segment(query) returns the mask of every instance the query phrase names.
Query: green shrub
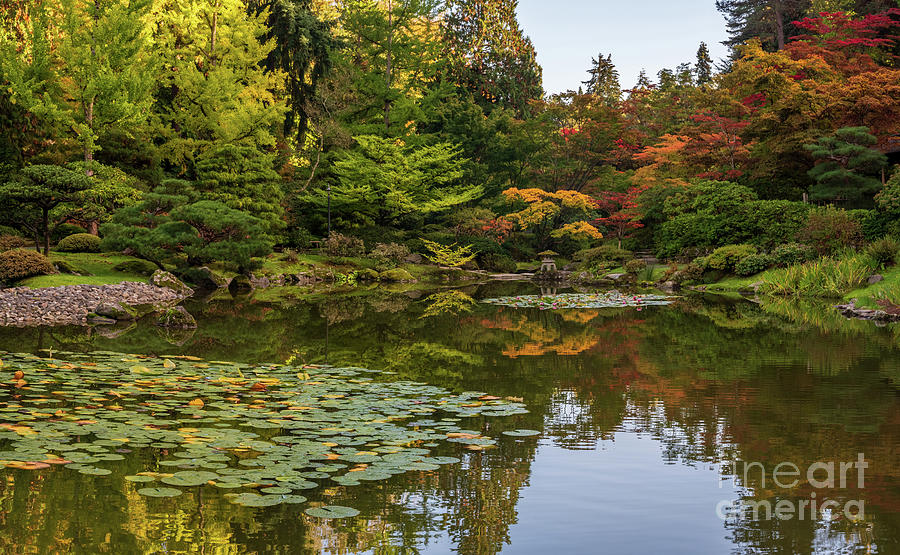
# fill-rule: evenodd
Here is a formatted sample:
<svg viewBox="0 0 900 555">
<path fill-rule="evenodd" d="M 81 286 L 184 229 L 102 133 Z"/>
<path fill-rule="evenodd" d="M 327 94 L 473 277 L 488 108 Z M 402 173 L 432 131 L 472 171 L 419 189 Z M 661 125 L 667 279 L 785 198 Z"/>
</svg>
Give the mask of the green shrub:
<svg viewBox="0 0 900 555">
<path fill-rule="evenodd" d="M 317 238 L 306 228 L 297 226 L 289 229 L 285 232 L 284 237 L 285 246 L 286 246 L 296 249 L 307 249 L 311 247 L 311 242 Z"/>
<path fill-rule="evenodd" d="M 757 254 L 757 250 L 755 246 L 743 244 L 744 245 L 729 245 L 718 248 L 711 254 L 707 258 L 707 267 L 712 269 L 724 271 L 733 272 L 737 264 L 746 257 Z"/>
<path fill-rule="evenodd" d="M 120 272 L 137 275 L 148 276 L 152 275 L 158 268 L 155 264 L 149 261 L 141 259 L 134 259 L 121 262 L 113 266 L 113 269 Z"/>
<path fill-rule="evenodd" d="M 625 272 L 631 275 L 637 275 L 648 267 L 645 261 L 640 259 L 632 259 L 627 262 L 624 266 Z"/>
<path fill-rule="evenodd" d="M 361 239 L 336 232 L 332 232 L 324 242 L 324 249 L 327 254 L 333 256 L 349 257 L 362 256 L 365 252 L 364 242 Z"/>
<path fill-rule="evenodd" d="M 101 239 L 97 236 L 86 233 L 78 233 L 63 238 L 56 246 L 56 250 L 61 252 L 82 253 L 93 253 L 100 252 Z"/>
<path fill-rule="evenodd" d="M 368 255 L 375 260 L 378 266 L 387 269 L 399 266 L 411 253 L 410 249 L 403 244 L 393 243 L 378 243 Z"/>
<path fill-rule="evenodd" d="M 618 248 L 614 245 L 605 245 L 598 247 L 578 251 L 573 255 L 574 260 L 590 264 L 596 261 L 612 261 L 621 264 L 633 257 L 633 252 Z"/>
<path fill-rule="evenodd" d="M 744 257 L 735 266 L 735 273 L 740 276 L 750 276 L 761 272 L 769 268 L 774 264 L 774 260 L 771 256 L 764 254 L 755 254 Z"/>
<path fill-rule="evenodd" d="M 900 241 L 892 237 L 885 237 L 870 244 L 866 247 L 865 252 L 868 256 L 872 258 L 879 268 L 882 268 L 896 263 L 898 255 L 900 252 Z"/>
<path fill-rule="evenodd" d="M 843 248 L 855 248 L 861 246 L 863 239 L 862 226 L 858 220 L 848 211 L 829 206 L 815 209 L 810 212 L 805 226 L 797 234 L 798 240 L 813 247 L 821 255 L 827 255 L 832 254 Z"/>
<path fill-rule="evenodd" d="M 26 243 L 24 239 L 20 237 L 12 235 L 0 235 L 0 252 L 11 250 L 24 247 Z"/>
<path fill-rule="evenodd" d="M 786 267 L 810 261 L 817 257 L 816 251 L 811 247 L 797 243 L 788 243 L 779 246 L 772 251 L 771 255 L 775 264 L 780 267 Z"/>
<path fill-rule="evenodd" d="M 0 253 L 0 281 L 11 282 L 34 276 L 43 275 L 47 275 L 55 273 L 55 269 L 49 259 L 36 251 L 21 249 L 14 249 Z"/>
<path fill-rule="evenodd" d="M 690 282 L 700 282 L 703 276 L 704 269 L 694 263 L 690 263 L 685 266 L 674 273 L 669 279 L 677 283 L 682 284 Z"/>
<path fill-rule="evenodd" d="M 489 253 L 480 257 L 480 267 L 486 270 L 499 273 L 515 273 L 517 266 L 513 259 L 503 254 Z"/>
<path fill-rule="evenodd" d="M 77 225 L 64 223 L 56 227 L 51 233 L 51 241 L 55 243 L 70 235 L 86 233 L 85 229 Z"/>
</svg>

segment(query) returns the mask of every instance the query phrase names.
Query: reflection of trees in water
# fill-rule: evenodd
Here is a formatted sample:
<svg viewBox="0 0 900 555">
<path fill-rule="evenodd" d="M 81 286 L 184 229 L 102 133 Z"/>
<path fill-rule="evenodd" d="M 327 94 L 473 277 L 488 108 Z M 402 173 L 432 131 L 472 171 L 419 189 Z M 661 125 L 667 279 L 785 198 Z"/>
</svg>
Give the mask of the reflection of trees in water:
<svg viewBox="0 0 900 555">
<path fill-rule="evenodd" d="M 739 552 L 826 552 L 855 543 L 866 546 L 867 525 L 881 550 L 888 551 L 900 539 L 900 407 L 896 384 L 900 383 L 897 330 L 820 315 L 815 306 L 781 301 L 763 305 L 683 299 L 672 307 L 642 311 L 528 311 L 477 305 L 467 314 L 446 313 L 420 319 L 428 304 L 401 293 L 375 293 L 317 297 L 287 305 L 253 301 L 213 301 L 208 305 L 191 307 L 201 326 L 182 348 L 172 345 L 145 324 L 114 338 L 105 338 L 82 329 L 0 330 L 0 338 L 6 345 L 195 355 L 224 360 L 278 361 L 299 349 L 305 362 L 328 362 L 394 370 L 402 377 L 459 390 L 474 390 L 525 398 L 532 414 L 497 421 L 497 426 L 539 428 L 560 448 L 587 449 L 620 430 L 651 434 L 664 448 L 664 461 L 695 464 L 741 459 L 762 462 L 770 473 L 778 462 L 850 461 L 863 451 L 871 464 L 865 491 L 837 492 L 840 496 L 865 498 L 868 521 L 860 526 L 838 521 L 827 530 L 815 522 L 732 520 L 726 524 Z M 504 546 L 535 451 L 533 442 L 503 442 L 498 450 L 468 454 L 466 462 L 435 473 L 416 473 L 355 492 L 338 493 L 373 519 L 347 529 L 338 523 L 311 530 L 311 524 L 277 507 L 259 518 L 213 497 L 204 501 L 205 518 L 228 520 L 231 546 L 269 545 L 288 550 L 303 536 L 310 546 L 331 545 L 335 551 L 400 544 L 411 552 L 427 538 L 447 531 L 463 553 L 494 553 Z M 18 474 L 0 490 L 5 524 L 35 527 L 34 518 L 12 516 L 15 511 L 53 511 L 53 503 L 65 503 L 65 489 L 41 488 L 38 500 L 29 493 L 41 481 Z M 48 521 L 50 533 L 32 541 L 40 545 L 72 532 L 60 518 Z M 756 500 L 771 496 L 757 479 L 739 485 Z M 160 525 L 158 538 L 170 538 L 166 529 L 196 530 L 199 521 Z M 510 284 L 491 284 L 475 297 L 513 294 Z M 128 508 L 157 514 L 150 500 Z M 801 486 L 787 494 L 799 498 L 811 492 Z M 77 521 L 72 503 L 67 518 Z"/>
</svg>

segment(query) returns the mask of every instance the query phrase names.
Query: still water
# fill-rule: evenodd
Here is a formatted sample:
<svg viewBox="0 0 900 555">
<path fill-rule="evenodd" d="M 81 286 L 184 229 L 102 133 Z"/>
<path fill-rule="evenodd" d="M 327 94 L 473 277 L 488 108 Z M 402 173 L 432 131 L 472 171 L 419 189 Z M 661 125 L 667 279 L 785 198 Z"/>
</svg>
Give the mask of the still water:
<svg viewBox="0 0 900 555">
<path fill-rule="evenodd" d="M 542 431 L 539 437 L 503 438 L 494 449 L 467 452 L 460 444 L 442 445 L 437 454 L 460 457 L 463 462 L 355 486 L 304 491 L 309 498 L 360 509 L 358 518 L 317 520 L 295 505 L 253 508 L 229 504 L 220 490 L 202 486 L 173 499 L 138 496 L 122 477 L 153 465 L 153 453 L 128 456 L 107 476 L 88 476 L 61 469 L 0 471 L 0 553 L 453 553 L 799 553 L 900 553 L 900 329 L 843 319 L 827 307 L 790 301 L 768 302 L 689 296 L 663 307 L 545 311 L 489 305 L 472 301 L 501 295 L 538 293 L 529 283 L 493 283 L 448 291 L 362 290 L 335 291 L 271 290 L 246 298 L 219 297 L 187 304 L 200 326 L 194 332 L 166 332 L 146 323 L 99 332 L 82 328 L 0 329 L 0 350 L 37 352 L 102 350 L 155 355 L 173 354 L 242 362 L 285 362 L 359 366 L 396 372 L 400 378 L 429 383 L 457 392 L 474 390 L 525 401 L 530 414 L 482 419 L 486 435 L 522 428 Z M 782 518 L 766 518 L 765 505 L 780 505 Z M 827 508 L 809 514 L 812 502 Z M 0 403 L 13 394 L 0 388 Z M 833 463 L 835 484 L 826 484 Z M 841 462 L 848 471 L 841 484 Z"/>
</svg>

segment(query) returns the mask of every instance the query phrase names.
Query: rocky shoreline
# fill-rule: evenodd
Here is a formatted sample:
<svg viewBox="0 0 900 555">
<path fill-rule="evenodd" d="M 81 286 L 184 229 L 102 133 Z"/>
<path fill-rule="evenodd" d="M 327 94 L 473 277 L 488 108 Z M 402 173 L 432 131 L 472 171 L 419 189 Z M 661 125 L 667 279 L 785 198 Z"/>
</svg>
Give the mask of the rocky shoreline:
<svg viewBox="0 0 900 555">
<path fill-rule="evenodd" d="M 115 306 L 124 313 L 128 313 L 129 317 L 120 319 L 133 319 L 150 313 L 164 311 L 176 305 L 189 295 L 187 291 L 138 282 L 124 282 L 110 285 L 75 285 L 37 289 L 18 287 L 0 290 L 0 326 L 18 326 L 87 325 L 100 319 L 117 320 L 100 314 Z"/>
</svg>

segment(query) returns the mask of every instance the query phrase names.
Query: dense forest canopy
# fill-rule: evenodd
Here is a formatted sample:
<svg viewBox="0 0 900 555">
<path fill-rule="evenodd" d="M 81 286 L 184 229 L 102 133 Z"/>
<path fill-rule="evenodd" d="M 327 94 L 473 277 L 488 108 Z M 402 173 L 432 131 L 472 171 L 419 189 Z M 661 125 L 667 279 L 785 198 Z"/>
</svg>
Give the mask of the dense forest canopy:
<svg viewBox="0 0 900 555">
<path fill-rule="evenodd" d="M 103 237 L 107 248 L 128 248 L 158 263 L 199 263 L 215 255 L 243 269 L 273 248 L 302 248 L 333 230 L 362 238 L 366 246 L 395 241 L 422 253 L 423 240 L 471 244 L 483 265 L 503 267 L 549 248 L 565 256 L 609 242 L 673 257 L 733 243 L 751 243 L 766 249 L 795 239 L 818 204 L 845 209 L 869 240 L 900 231 L 893 212 L 900 185 L 894 166 L 900 159 L 900 3 L 887 0 L 718 0 L 732 53 L 728 60 L 712 61 L 706 44 L 698 43 L 697 59 L 623 85 L 602 36 L 570 92 L 545 96 L 534 46 L 516 20 L 516 2 L 491 0 L 6 0 L 0 2 L 0 221 L 6 234 L 21 234 L 47 249 L 55 227 L 74 224 Z M 253 247 L 237 249 L 244 237 Z"/>
</svg>

